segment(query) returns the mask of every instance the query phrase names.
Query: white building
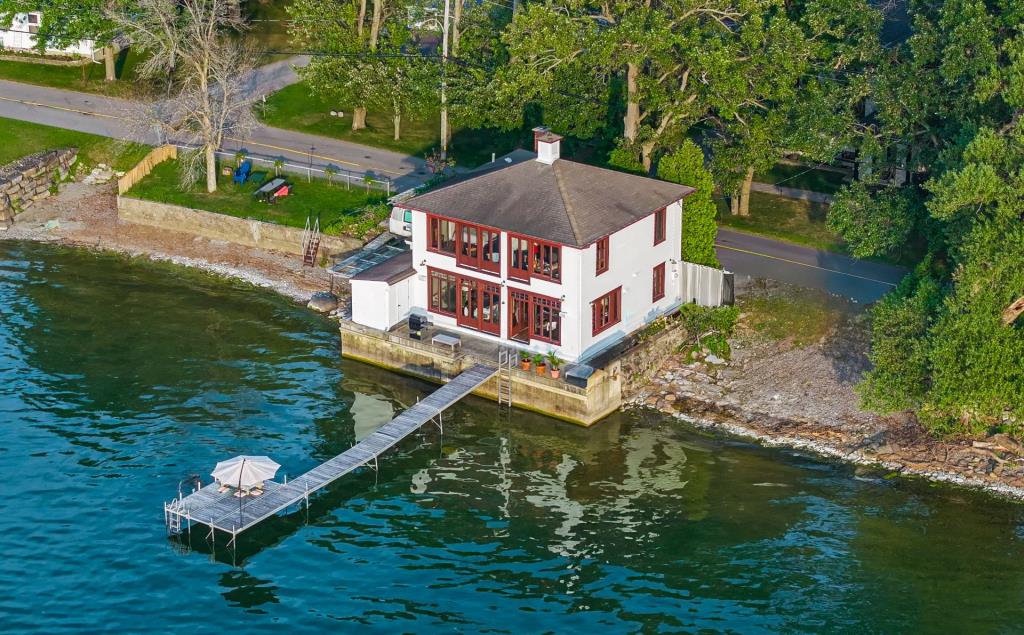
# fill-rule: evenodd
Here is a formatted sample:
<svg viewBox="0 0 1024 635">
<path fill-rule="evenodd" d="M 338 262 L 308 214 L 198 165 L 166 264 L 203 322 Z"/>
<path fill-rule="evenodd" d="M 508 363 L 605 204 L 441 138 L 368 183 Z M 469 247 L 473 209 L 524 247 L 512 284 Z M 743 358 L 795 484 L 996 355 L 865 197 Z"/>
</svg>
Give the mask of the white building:
<svg viewBox="0 0 1024 635">
<path fill-rule="evenodd" d="M 15 13 L 10 24 L 7 29 L 0 29 L 0 44 L 4 50 L 21 51 L 36 51 L 36 36 L 42 20 L 42 14 L 39 12 Z M 95 48 L 95 41 L 85 39 L 72 46 L 62 49 L 47 49 L 46 53 L 71 55 L 89 57 L 93 55 Z"/>
<path fill-rule="evenodd" d="M 411 211 L 412 250 L 352 278 L 353 321 L 385 331 L 414 313 L 427 314 L 434 325 L 542 353 L 553 351 L 565 361 L 585 360 L 683 303 L 681 264 L 682 203 L 693 188 L 560 159 L 560 136 L 539 129 L 535 136 L 536 155 L 520 163 L 499 163 L 401 203 L 401 209 Z"/>
</svg>

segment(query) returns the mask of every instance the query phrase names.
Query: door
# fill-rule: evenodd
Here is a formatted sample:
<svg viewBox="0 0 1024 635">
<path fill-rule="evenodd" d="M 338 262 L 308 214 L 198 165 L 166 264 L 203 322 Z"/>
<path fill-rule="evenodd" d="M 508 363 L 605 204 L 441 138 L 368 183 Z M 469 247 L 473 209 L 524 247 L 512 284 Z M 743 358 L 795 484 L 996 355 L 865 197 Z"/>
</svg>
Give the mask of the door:
<svg viewBox="0 0 1024 635">
<path fill-rule="evenodd" d="M 457 318 L 458 325 L 500 336 L 501 326 L 501 287 L 493 283 L 485 282 L 465 277 L 460 277 L 459 290 L 460 303 Z"/>
<path fill-rule="evenodd" d="M 525 343 L 529 343 L 530 339 L 530 304 L 528 294 L 517 291 L 509 290 L 509 339 Z"/>
</svg>

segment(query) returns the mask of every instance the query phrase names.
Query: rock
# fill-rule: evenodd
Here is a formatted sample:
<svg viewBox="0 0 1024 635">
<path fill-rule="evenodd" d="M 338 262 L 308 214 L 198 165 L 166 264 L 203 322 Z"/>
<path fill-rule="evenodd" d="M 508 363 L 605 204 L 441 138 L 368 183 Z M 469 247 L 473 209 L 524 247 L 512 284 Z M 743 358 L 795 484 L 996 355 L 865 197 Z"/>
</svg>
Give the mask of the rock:
<svg viewBox="0 0 1024 635">
<path fill-rule="evenodd" d="M 338 309 L 338 297 L 334 294 L 330 292 L 322 291 L 313 294 L 306 307 L 322 313 L 329 313 Z"/>
<path fill-rule="evenodd" d="M 708 354 L 705 359 L 705 362 L 710 364 L 717 365 L 721 365 L 726 363 L 726 360 L 716 355 L 712 354 Z"/>
</svg>

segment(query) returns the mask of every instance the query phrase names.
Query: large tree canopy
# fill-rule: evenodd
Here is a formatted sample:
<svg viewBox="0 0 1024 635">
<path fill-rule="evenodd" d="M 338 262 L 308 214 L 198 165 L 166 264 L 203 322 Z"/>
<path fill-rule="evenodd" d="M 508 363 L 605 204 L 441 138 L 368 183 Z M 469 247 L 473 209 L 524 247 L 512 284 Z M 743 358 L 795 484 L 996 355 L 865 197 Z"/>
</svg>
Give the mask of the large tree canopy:
<svg viewBox="0 0 1024 635">
<path fill-rule="evenodd" d="M 874 310 L 873 368 L 861 388 L 867 404 L 882 411 L 913 408 L 936 429 L 953 432 L 977 432 L 1002 427 L 1020 434 L 1024 408 L 1024 325 L 1003 320 L 1007 307 L 1024 294 L 1024 130 L 1024 35 L 1021 31 L 1024 1 L 986 2 L 979 0 L 953 0 L 937 5 L 914 2 L 914 35 L 893 52 L 876 77 L 877 122 L 866 127 L 865 148 L 884 160 L 884 149 L 898 147 L 914 181 L 900 192 L 896 206 L 892 187 L 861 185 L 842 194 L 830 220 L 862 255 L 889 253 L 905 248 L 908 222 L 927 245 L 927 254 L 912 275 Z M 906 215 L 920 214 L 924 222 L 908 221 Z"/>
</svg>

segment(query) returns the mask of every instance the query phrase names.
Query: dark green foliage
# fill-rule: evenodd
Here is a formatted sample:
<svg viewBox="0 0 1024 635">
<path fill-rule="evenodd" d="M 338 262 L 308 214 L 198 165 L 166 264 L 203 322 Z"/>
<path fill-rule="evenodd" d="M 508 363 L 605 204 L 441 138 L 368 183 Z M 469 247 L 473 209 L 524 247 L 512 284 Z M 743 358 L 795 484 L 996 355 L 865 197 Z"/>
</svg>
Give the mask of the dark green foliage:
<svg viewBox="0 0 1024 635">
<path fill-rule="evenodd" d="M 688 332 L 691 347 L 697 350 L 704 348 L 716 355 L 728 359 L 731 351 L 727 340 L 733 333 L 739 313 L 738 307 L 728 306 L 709 308 L 692 304 L 682 305 L 677 315 L 683 328 Z"/>
<path fill-rule="evenodd" d="M 714 183 L 710 172 L 706 169 L 703 153 L 699 147 L 690 140 L 686 140 L 672 152 L 661 158 L 658 167 L 658 176 L 665 180 L 693 187 L 697 190 L 683 201 L 682 259 L 688 262 L 715 267 L 720 266 L 715 253 L 714 245 L 717 229 L 715 218 L 717 210 L 713 199 Z"/>
<path fill-rule="evenodd" d="M 942 298 L 940 285 L 921 267 L 919 271 L 906 278 L 897 290 L 882 299 L 873 311 L 873 346 L 870 356 L 873 367 L 858 388 L 866 407 L 885 413 L 920 407 L 927 394 L 930 382 L 930 365 L 927 338 L 935 312 Z"/>
<path fill-rule="evenodd" d="M 864 182 L 856 182 L 845 187 L 838 192 L 829 210 L 827 225 L 830 230 L 844 237 L 848 244 L 852 255 L 861 258 L 876 256 L 891 256 L 906 245 L 909 237 L 923 213 L 918 194 L 911 189 L 905 188 L 889 187 L 873 193 Z"/>
</svg>

